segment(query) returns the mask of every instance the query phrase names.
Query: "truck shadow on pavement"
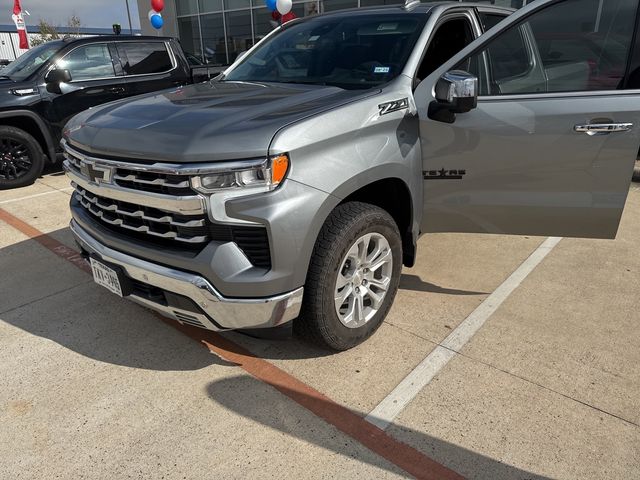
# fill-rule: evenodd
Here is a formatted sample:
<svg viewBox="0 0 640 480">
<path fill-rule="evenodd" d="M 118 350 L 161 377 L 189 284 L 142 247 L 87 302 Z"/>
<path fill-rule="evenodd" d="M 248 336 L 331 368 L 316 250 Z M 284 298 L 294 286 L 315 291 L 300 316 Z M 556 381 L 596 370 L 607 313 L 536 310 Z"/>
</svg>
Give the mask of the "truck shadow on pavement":
<svg viewBox="0 0 640 480">
<path fill-rule="evenodd" d="M 89 275 L 43 248 L 33 240 L 26 240 L 0 249 L 0 321 L 18 328 L 35 336 L 50 340 L 85 357 L 106 363 L 142 369 L 164 371 L 189 371 L 204 368 L 213 364 L 229 365 L 171 327 L 160 321 L 151 313 L 127 301 L 117 297 L 93 283 Z M 32 339 L 25 339 L 28 348 L 34 346 Z M 0 339 L 0 348 L 11 348 L 4 345 Z"/>
<path fill-rule="evenodd" d="M 295 439 L 388 471 L 408 476 L 405 472 L 352 439 L 336 434 L 336 430 L 323 420 L 291 400 L 288 396 L 299 397 L 303 393 L 296 391 L 288 390 L 286 386 L 279 385 L 280 392 L 268 385 L 248 376 L 237 376 L 210 383 L 207 387 L 207 392 L 211 400 L 231 411 L 269 428 L 285 433 Z M 551 480 L 547 477 L 522 470 L 448 442 L 428 435 L 422 432 L 392 424 L 387 431 L 392 437 L 424 453 L 430 458 L 467 478 L 494 480 Z M 365 413 L 353 411 L 364 418 Z M 331 406 L 327 403 L 328 411 Z"/>
<path fill-rule="evenodd" d="M 402 274 L 401 277 L 399 287 L 402 290 L 408 290 L 420 292 L 425 292 L 452 295 L 466 295 L 470 296 L 477 295 L 487 295 L 490 293 L 484 292 L 470 291 L 464 290 L 452 289 L 439 286 L 435 284 L 423 281 L 419 276 L 410 274 Z"/>
</svg>

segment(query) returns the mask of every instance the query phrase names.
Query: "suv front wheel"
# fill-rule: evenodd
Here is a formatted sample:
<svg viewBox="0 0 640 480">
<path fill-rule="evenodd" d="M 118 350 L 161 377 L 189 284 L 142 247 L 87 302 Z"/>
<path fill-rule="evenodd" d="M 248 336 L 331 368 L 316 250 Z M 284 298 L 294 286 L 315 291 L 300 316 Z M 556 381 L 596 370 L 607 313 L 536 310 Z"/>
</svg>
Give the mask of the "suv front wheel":
<svg viewBox="0 0 640 480">
<path fill-rule="evenodd" d="M 40 145 L 33 136 L 21 129 L 9 126 L 0 126 L 0 190 L 15 188 L 29 185 L 33 183 L 42 172 L 45 163 L 44 154 Z"/>
<path fill-rule="evenodd" d="M 339 351 L 351 348 L 361 343 L 375 332 L 383 322 L 394 300 L 398 287 L 402 266 L 402 242 L 396 223 L 386 211 L 373 205 L 357 202 L 348 202 L 337 207 L 325 222 L 315 245 L 307 278 L 301 315 L 294 323 L 295 330 L 304 337 L 323 347 Z"/>
</svg>

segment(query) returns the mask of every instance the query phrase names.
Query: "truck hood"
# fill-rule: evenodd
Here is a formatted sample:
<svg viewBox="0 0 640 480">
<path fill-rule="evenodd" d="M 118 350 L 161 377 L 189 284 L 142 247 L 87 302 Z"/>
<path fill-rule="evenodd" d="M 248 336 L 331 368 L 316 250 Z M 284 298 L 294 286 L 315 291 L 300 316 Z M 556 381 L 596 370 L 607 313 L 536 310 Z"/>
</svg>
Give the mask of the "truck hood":
<svg viewBox="0 0 640 480">
<path fill-rule="evenodd" d="M 344 90 L 339 88 L 312 85 L 230 82 L 208 82 L 111 103 L 89 110 L 73 118 L 66 127 L 65 136 L 68 142 L 81 150 L 100 156 L 175 163 L 208 162 L 264 157 L 275 134 L 282 128 L 299 120 L 359 99 L 377 94 L 380 90 Z"/>
</svg>

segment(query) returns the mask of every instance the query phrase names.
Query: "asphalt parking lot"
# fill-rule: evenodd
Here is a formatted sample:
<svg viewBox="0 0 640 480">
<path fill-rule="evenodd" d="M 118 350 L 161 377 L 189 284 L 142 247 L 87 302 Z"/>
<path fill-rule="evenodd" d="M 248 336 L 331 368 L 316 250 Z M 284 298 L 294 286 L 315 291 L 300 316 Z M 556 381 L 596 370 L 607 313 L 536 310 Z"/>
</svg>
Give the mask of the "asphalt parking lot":
<svg viewBox="0 0 640 480">
<path fill-rule="evenodd" d="M 259 340 L 235 333 L 216 334 L 179 326 L 114 296 L 94 283 L 76 252 L 68 227 L 68 179 L 56 172 L 47 174 L 30 187 L 0 193 L 0 477 L 9 479 L 64 478 L 363 478 L 590 479 L 640 479 L 640 184 L 632 184 L 618 239 L 611 241 L 468 235 L 430 235 L 422 238 L 418 266 L 404 271 L 401 290 L 388 319 L 376 335 L 358 349 L 331 355 L 296 340 Z"/>
</svg>

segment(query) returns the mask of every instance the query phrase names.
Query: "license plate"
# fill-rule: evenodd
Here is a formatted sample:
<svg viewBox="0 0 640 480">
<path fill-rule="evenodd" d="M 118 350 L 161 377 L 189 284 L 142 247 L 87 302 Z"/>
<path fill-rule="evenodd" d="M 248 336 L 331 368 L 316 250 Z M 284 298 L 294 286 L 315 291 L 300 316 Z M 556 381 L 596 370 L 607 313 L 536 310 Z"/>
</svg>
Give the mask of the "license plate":
<svg viewBox="0 0 640 480">
<path fill-rule="evenodd" d="M 123 295 L 117 272 L 113 269 L 90 257 L 91 266 L 93 274 L 94 280 L 97 284 L 106 288 L 110 291 L 122 297 Z"/>
</svg>

